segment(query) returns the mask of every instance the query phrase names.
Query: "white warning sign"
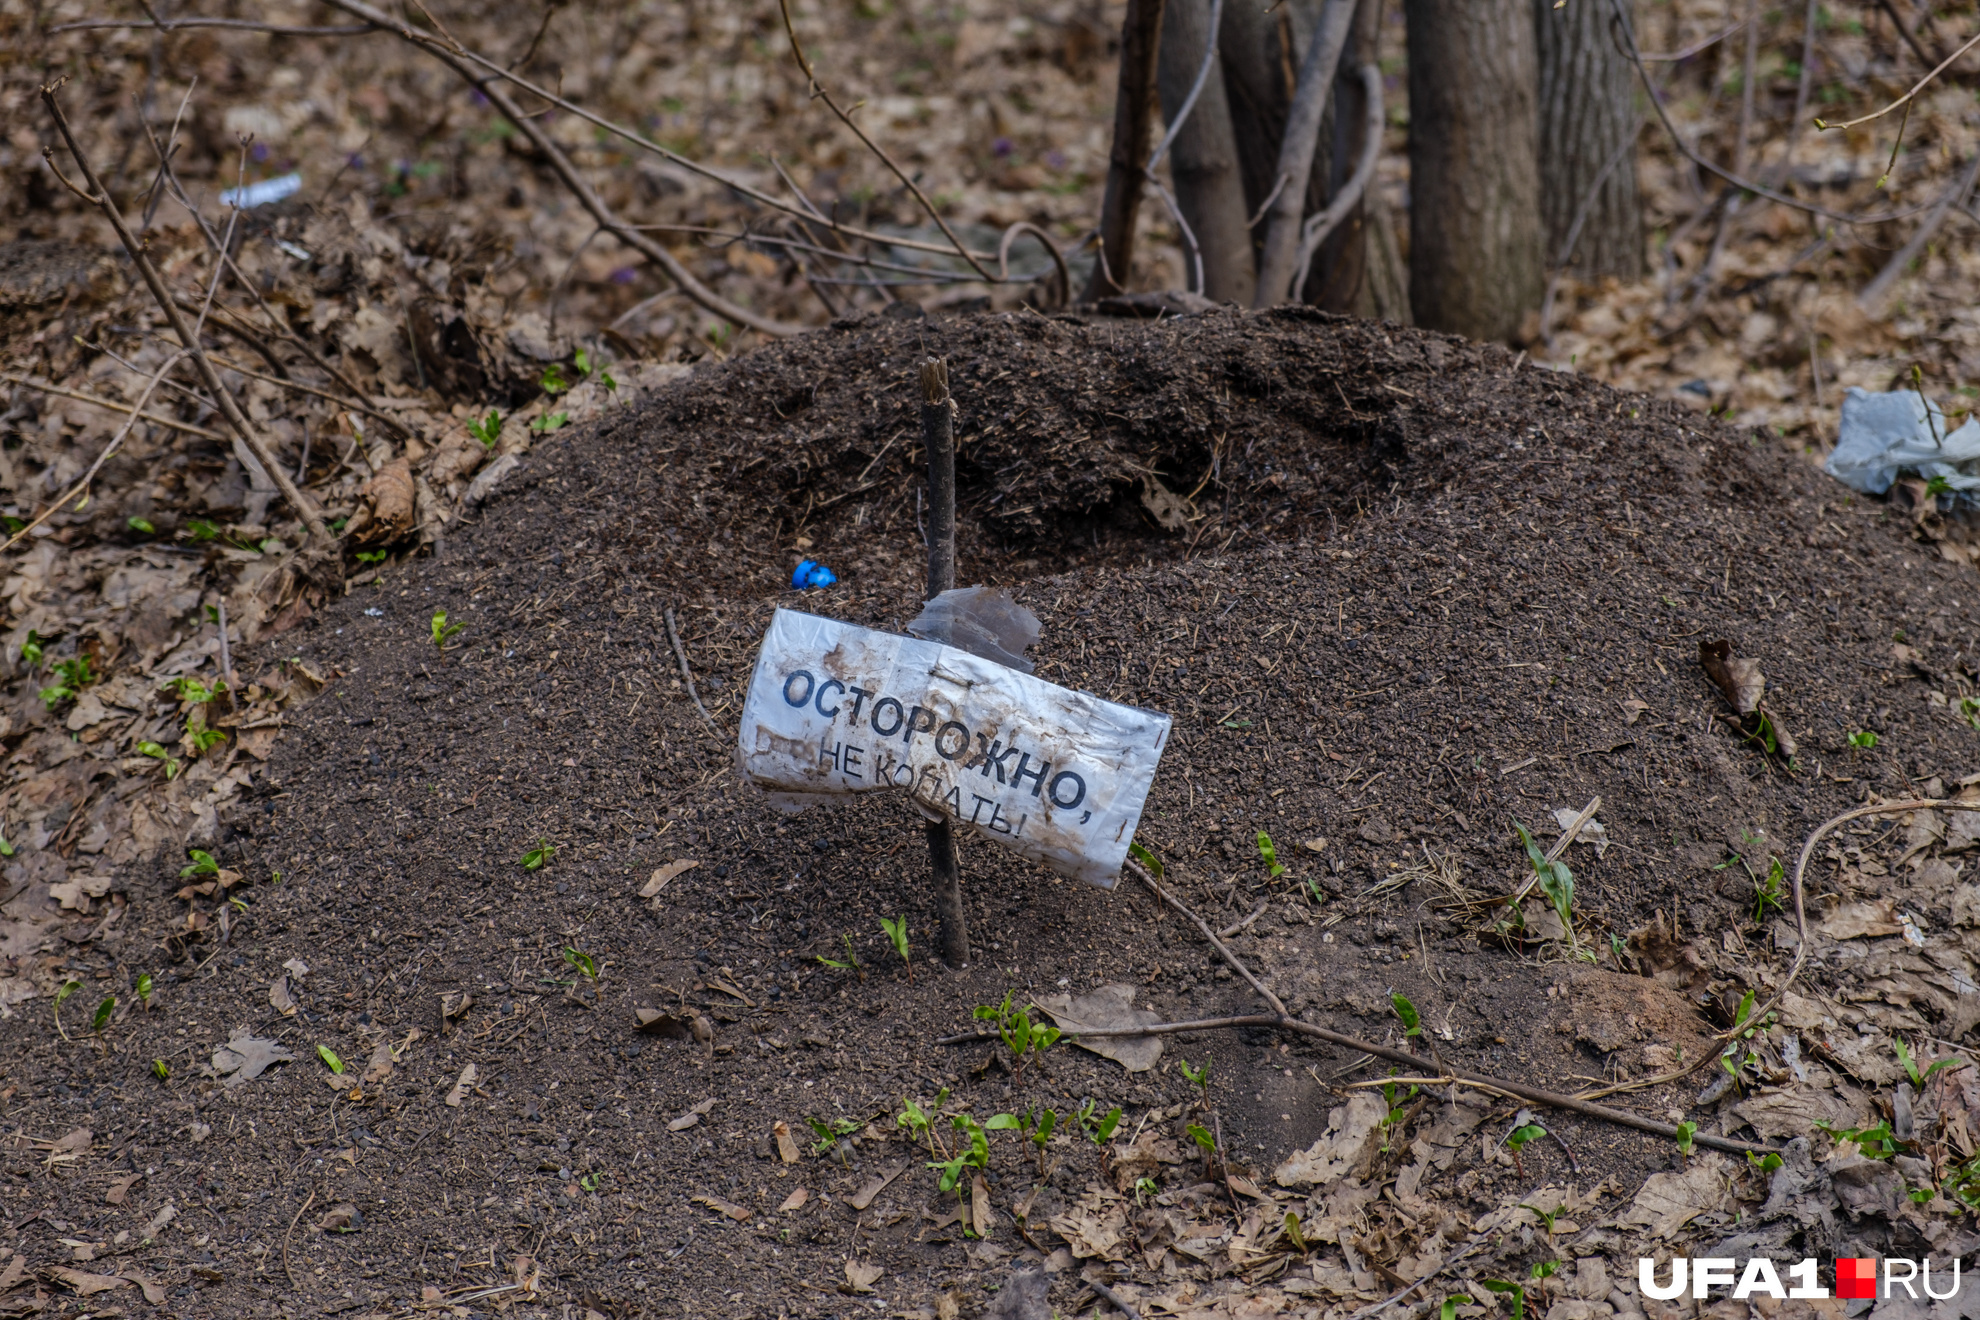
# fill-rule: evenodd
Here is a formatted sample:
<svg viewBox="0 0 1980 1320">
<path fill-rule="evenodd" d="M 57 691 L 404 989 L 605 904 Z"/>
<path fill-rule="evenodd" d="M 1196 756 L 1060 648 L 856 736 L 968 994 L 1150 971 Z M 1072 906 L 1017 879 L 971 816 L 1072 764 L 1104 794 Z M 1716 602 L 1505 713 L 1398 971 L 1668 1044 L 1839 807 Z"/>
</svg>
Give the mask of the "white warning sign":
<svg viewBox="0 0 1980 1320">
<path fill-rule="evenodd" d="M 926 815 L 939 816 L 1064 874 L 1111 888 L 1126 855 L 1171 726 L 1169 716 L 1070 690 L 944 644 L 864 628 L 794 611 L 778 610 L 763 640 L 743 711 L 738 752 L 742 774 L 792 811 L 857 793 L 905 791 Z"/>
</svg>

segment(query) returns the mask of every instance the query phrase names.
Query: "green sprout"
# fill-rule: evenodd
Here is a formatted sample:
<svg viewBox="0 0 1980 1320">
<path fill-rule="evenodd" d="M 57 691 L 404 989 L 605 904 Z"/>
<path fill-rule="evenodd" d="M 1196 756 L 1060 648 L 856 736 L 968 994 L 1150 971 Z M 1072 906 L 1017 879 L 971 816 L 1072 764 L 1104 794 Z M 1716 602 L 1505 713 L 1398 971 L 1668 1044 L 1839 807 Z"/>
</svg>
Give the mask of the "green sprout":
<svg viewBox="0 0 1980 1320">
<path fill-rule="evenodd" d="M 219 538 L 221 534 L 221 528 L 209 520 L 197 518 L 189 519 L 181 534 L 195 543 L 201 543 Z"/>
<path fill-rule="evenodd" d="M 1771 1152 L 1763 1157 L 1749 1150 L 1746 1155 L 1750 1167 L 1763 1175 L 1768 1174 L 1783 1167 L 1784 1161 L 1780 1154 Z"/>
<path fill-rule="evenodd" d="M 1571 946 L 1578 950 L 1579 946 L 1572 917 L 1574 885 L 1571 869 L 1562 861 L 1548 858 L 1523 824 L 1515 820 L 1514 825 L 1518 836 L 1525 849 L 1538 886 L 1551 902 L 1562 925 L 1569 935 Z"/>
<path fill-rule="evenodd" d="M 1908 1048 L 1902 1039 L 1894 1037 L 1893 1044 L 1897 1055 L 1914 1088 L 1921 1092 L 1930 1080 L 1941 1071 L 1966 1067 L 1965 1061 L 1951 1055 L 1933 1062 L 1921 1072 L 1914 1061 Z"/>
<path fill-rule="evenodd" d="M 154 981 L 152 975 L 147 972 L 139 975 L 136 981 L 135 989 L 142 1006 L 149 1011 L 154 987 Z"/>
<path fill-rule="evenodd" d="M 83 986 L 80 980 L 70 979 L 58 990 L 53 1002 L 53 1015 L 58 1032 L 65 1041 L 69 1040 L 60 1020 L 60 1008 L 67 999 Z"/>
<path fill-rule="evenodd" d="M 818 955 L 816 959 L 820 964 L 842 970 L 862 971 L 850 934 L 842 934 L 847 956 L 845 960 L 835 960 Z"/>
<path fill-rule="evenodd" d="M 1186 1133 L 1194 1142 L 1202 1153 L 1206 1169 L 1210 1167 L 1215 1159 L 1217 1151 L 1217 1142 L 1213 1133 L 1199 1124 L 1192 1123 L 1186 1126 Z"/>
<path fill-rule="evenodd" d="M 525 870 L 534 871 L 542 869 L 554 855 L 557 849 L 545 838 L 539 838 L 537 846 L 526 851 L 521 858 L 521 864 Z"/>
<path fill-rule="evenodd" d="M 883 930 L 907 969 L 911 985 L 914 979 L 914 971 L 910 951 L 905 915 L 891 921 L 883 916 L 880 920 Z"/>
<path fill-rule="evenodd" d="M 146 740 L 138 743 L 136 749 L 141 755 L 159 760 L 164 766 L 168 780 L 176 777 L 180 767 L 180 762 L 170 754 L 168 750 L 156 742 Z"/>
<path fill-rule="evenodd" d="M 1097 1102 L 1089 1098 L 1075 1116 L 1082 1131 L 1089 1141 L 1096 1146 L 1104 1145 L 1110 1139 L 1121 1121 L 1122 1111 L 1118 1105 L 1102 1115 L 1097 1115 Z"/>
<path fill-rule="evenodd" d="M 1259 854 L 1268 867 L 1268 878 L 1274 879 L 1286 873 L 1287 868 L 1279 862 L 1274 844 L 1268 833 L 1260 829 L 1256 834 L 1256 842 Z"/>
<path fill-rule="evenodd" d="M 151 1065 L 151 1071 L 161 1081 L 168 1080 L 171 1074 L 170 1067 L 163 1058 L 154 1058 Z"/>
<path fill-rule="evenodd" d="M 1158 879 L 1163 878 L 1164 874 L 1163 864 L 1155 854 L 1137 840 L 1130 843 L 1129 855 Z"/>
<path fill-rule="evenodd" d="M 1520 1176 L 1524 1177 L 1521 1153 L 1526 1145 L 1546 1134 L 1546 1128 L 1530 1122 L 1513 1129 L 1507 1136 L 1505 1141 L 1511 1153 Z"/>
<path fill-rule="evenodd" d="M 937 1144 L 931 1116 L 912 1099 L 903 1096 L 903 1112 L 896 1116 L 896 1125 L 907 1129 L 912 1140 L 927 1143 L 931 1159 L 937 1156 Z M 938 1116 L 950 1095 L 946 1086 L 939 1091 L 931 1107 Z"/>
<path fill-rule="evenodd" d="M 1059 1039 L 1062 1033 L 1056 1026 L 1033 1025 L 1029 1007 L 1013 1007 L 1013 991 L 1007 991 L 1002 1004 L 995 1006 L 981 1005 L 972 1010 L 975 1019 L 994 1023 L 1000 1038 L 1010 1052 L 1014 1075 L 1021 1081 L 1027 1063 L 1036 1064 Z"/>
<path fill-rule="evenodd" d="M 204 753 L 225 739 L 226 731 L 208 727 L 200 719 L 189 719 L 186 730 L 186 736 L 198 753 Z"/>
<path fill-rule="evenodd" d="M 500 412 L 491 410 L 484 418 L 478 420 L 470 418 L 467 423 L 467 429 L 470 435 L 488 449 L 493 449 L 500 439 L 503 422 Z"/>
<path fill-rule="evenodd" d="M 1511 1306 L 1512 1320 L 1525 1320 L 1525 1292 L 1519 1285 L 1500 1280 L 1480 1280 L 1485 1288 L 1509 1297 Z"/>
<path fill-rule="evenodd" d="M 1203 1107 L 1208 1108 L 1208 1080 L 1212 1060 L 1208 1056 L 1200 1067 L 1193 1067 L 1186 1058 L 1181 1058 L 1179 1062 L 1180 1071 L 1187 1081 L 1198 1087 L 1201 1094 Z"/>
<path fill-rule="evenodd" d="M 1036 1164 L 1041 1178 L 1045 1176 L 1046 1148 L 1059 1120 L 1056 1112 L 1049 1108 L 1042 1108 L 1033 1115 L 1027 1113 L 1027 1139 L 1034 1145 Z"/>
<path fill-rule="evenodd" d="M 529 429 L 540 434 L 547 434 L 557 431 L 568 423 L 568 414 L 565 410 L 539 416 L 529 424 Z"/>
<path fill-rule="evenodd" d="M 858 1131 L 862 1125 L 858 1120 L 842 1119 L 830 1121 L 818 1118 L 807 1117 L 805 1121 L 820 1139 L 813 1149 L 813 1155 L 822 1155 L 836 1148 L 843 1162 L 849 1163 L 842 1139 Z"/>
<path fill-rule="evenodd" d="M 191 862 L 180 871 L 180 879 L 184 880 L 196 875 L 217 875 L 221 868 L 211 854 L 199 849 L 192 849 L 187 852 Z"/>
<path fill-rule="evenodd" d="M 583 1175 L 578 1182 L 584 1192 L 597 1192 L 605 1177 L 603 1170 Z"/>
<path fill-rule="evenodd" d="M 216 679 L 210 688 L 200 680 L 187 676 L 180 676 L 165 684 L 184 703 L 195 705 L 207 704 L 227 689 L 224 679 Z"/>
<path fill-rule="evenodd" d="M 343 1075 L 346 1066 L 340 1057 L 326 1045 L 318 1045 L 317 1050 L 318 1056 L 334 1075 Z"/>
<path fill-rule="evenodd" d="M 1460 1293 L 1448 1296 L 1441 1305 L 1439 1320 L 1456 1320 L 1457 1307 L 1461 1304 L 1469 1306 L 1474 1304 L 1473 1298 L 1467 1294 Z"/>
<path fill-rule="evenodd" d="M 1404 1026 L 1404 1036 L 1408 1038 L 1420 1036 L 1422 1032 L 1419 1013 L 1411 1001 L 1399 991 L 1391 991 L 1390 996 L 1394 1010 Z"/>
<path fill-rule="evenodd" d="M 4 838 L 4 835 L 0 835 L 0 856 L 10 857 L 15 855 L 15 849 L 13 845 Z"/>
<path fill-rule="evenodd" d="M 1159 1193 L 1159 1185 L 1154 1178 L 1145 1176 L 1137 1179 L 1134 1188 L 1134 1193 L 1138 1207 L 1142 1204 L 1144 1196 L 1152 1197 Z"/>
<path fill-rule="evenodd" d="M 117 1006 L 117 1000 L 114 995 L 107 997 L 100 1002 L 92 1016 L 92 1031 L 99 1036 L 109 1023 Z"/>
<path fill-rule="evenodd" d="M 32 669 L 39 667 L 43 660 L 45 639 L 34 629 L 30 630 L 22 646 L 21 653 L 22 661 Z"/>
<path fill-rule="evenodd" d="M 147 535 L 153 535 L 157 532 L 155 526 L 149 521 L 141 517 L 133 516 L 127 519 L 127 526 L 131 529 Z"/>
<path fill-rule="evenodd" d="M 1695 1135 L 1698 1129 L 1697 1122 L 1687 1120 L 1677 1124 L 1677 1145 L 1681 1154 L 1688 1157 L 1695 1153 Z"/>
<path fill-rule="evenodd" d="M 1859 1154 L 1869 1160 L 1890 1160 L 1899 1153 L 1905 1143 L 1896 1137 L 1889 1123 L 1882 1122 L 1863 1128 L 1838 1128 L 1825 1121 L 1816 1120 L 1815 1127 L 1836 1142 L 1848 1141 L 1856 1145 Z"/>
<path fill-rule="evenodd" d="M 572 967 L 589 981 L 595 983 L 598 978 L 598 968 L 593 955 L 573 947 L 566 947 L 563 951 L 563 958 L 566 964 Z"/>
<path fill-rule="evenodd" d="M 561 364 L 551 363 L 544 370 L 539 379 L 539 388 L 548 394 L 553 395 L 567 391 L 570 387 L 563 375 Z"/>
<path fill-rule="evenodd" d="M 1968 723 L 1975 731 L 1980 731 L 1980 699 L 1972 696 L 1965 696 L 1960 699 L 1957 710 L 1959 717 Z"/>
<path fill-rule="evenodd" d="M 381 564 L 388 556 L 388 552 L 383 550 L 375 551 L 359 551 L 354 555 L 360 562 L 370 564 Z"/>
<path fill-rule="evenodd" d="M 446 650 L 446 642 L 455 634 L 464 629 L 465 623 L 449 624 L 447 612 L 443 609 L 435 611 L 430 621 L 431 637 L 436 649 L 443 652 Z"/>
<path fill-rule="evenodd" d="M 1783 863 L 1779 858 L 1770 856 L 1768 870 L 1764 877 L 1754 875 L 1753 882 L 1755 904 L 1753 920 L 1756 925 L 1762 921 L 1768 911 L 1783 911 L 1786 898 L 1784 883 L 1786 878 Z"/>
<path fill-rule="evenodd" d="M 62 703 L 75 697 L 81 689 L 96 680 L 89 657 L 85 655 L 58 662 L 53 667 L 61 681 L 40 690 L 38 695 L 51 711 Z"/>
<path fill-rule="evenodd" d="M 1849 733 L 1847 741 L 1850 747 L 1863 750 L 1874 749 L 1878 744 L 1878 736 L 1874 731 L 1860 730 Z"/>
<path fill-rule="evenodd" d="M 609 392 L 615 392 L 619 385 L 602 363 L 595 367 L 587 351 L 581 348 L 574 355 L 574 362 L 580 373 L 588 378 L 595 377 L 599 384 Z"/>
</svg>

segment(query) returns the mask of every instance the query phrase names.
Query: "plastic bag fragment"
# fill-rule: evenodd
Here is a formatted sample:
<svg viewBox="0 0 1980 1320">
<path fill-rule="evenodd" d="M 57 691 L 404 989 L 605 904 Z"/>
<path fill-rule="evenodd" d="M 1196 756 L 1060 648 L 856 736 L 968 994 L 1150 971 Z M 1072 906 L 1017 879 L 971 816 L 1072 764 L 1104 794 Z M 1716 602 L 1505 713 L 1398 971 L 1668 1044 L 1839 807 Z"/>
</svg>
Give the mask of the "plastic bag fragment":
<svg viewBox="0 0 1980 1320">
<path fill-rule="evenodd" d="M 1824 465 L 1827 472 L 1854 489 L 1868 494 L 1884 494 L 1905 471 L 1914 471 L 1926 480 L 1943 477 L 1946 489 L 1980 493 L 1980 425 L 1971 419 L 1949 434 L 1943 412 L 1911 389 L 1876 394 L 1851 386 L 1841 407 L 1838 444 Z"/>
<path fill-rule="evenodd" d="M 1001 589 L 976 586 L 945 591 L 925 603 L 917 617 L 905 626 L 908 634 L 930 641 L 939 642 L 1024 673 L 1034 673 L 1035 665 L 1023 653 L 1040 640 L 1040 623 L 1036 615 Z"/>
</svg>

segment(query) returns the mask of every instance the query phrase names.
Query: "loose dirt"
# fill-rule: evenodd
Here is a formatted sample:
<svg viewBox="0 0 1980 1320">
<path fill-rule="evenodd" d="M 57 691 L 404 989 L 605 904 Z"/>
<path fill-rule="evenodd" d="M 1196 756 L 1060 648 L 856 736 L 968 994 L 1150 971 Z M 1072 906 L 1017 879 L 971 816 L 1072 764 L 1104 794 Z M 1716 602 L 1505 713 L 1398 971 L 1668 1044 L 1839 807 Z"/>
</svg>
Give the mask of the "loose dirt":
<svg viewBox="0 0 1980 1320">
<path fill-rule="evenodd" d="M 1062 1045 L 1019 1077 L 988 1045 L 936 1046 L 982 1004 L 1122 981 L 1166 1018 L 1255 1011 L 1256 1000 L 1190 929 L 1129 879 L 1105 892 L 967 843 L 962 858 L 977 962 L 941 968 L 917 816 L 893 800 L 781 818 L 754 800 L 732 771 L 737 710 L 763 626 L 779 606 L 895 629 L 919 607 L 914 363 L 945 353 L 961 409 L 962 579 L 1008 586 L 1044 620 L 1039 675 L 1176 717 L 1140 834 L 1182 897 L 1219 927 L 1265 910 L 1232 944 L 1300 1015 L 1373 1040 L 1398 1038 L 1390 991 L 1406 993 L 1452 1064 L 1568 1090 L 1697 1058 L 1745 985 L 1765 985 L 1783 927 L 1746 878 L 1835 811 L 1980 769 L 1980 734 L 1958 717 L 1980 654 L 1980 600 L 1970 568 L 1939 561 L 1891 514 L 1758 440 L 1685 411 L 1452 339 L 1310 314 L 1212 314 L 1150 325 L 1039 317 L 863 318 L 691 373 L 646 407 L 541 445 L 477 519 L 238 662 L 250 673 L 296 657 L 331 684 L 299 711 L 214 851 L 243 899 L 190 938 L 176 869 L 133 878 L 120 930 L 71 957 L 64 1041 L 39 1000 L 2 1023 L 8 1130 L 40 1138 L 91 1128 L 87 1157 L 64 1163 L 20 1143 L 4 1153 L 10 1236 L 38 1261 L 98 1241 L 92 1273 L 135 1263 L 174 1315 L 388 1313 L 433 1287 L 468 1311 L 726 1316 L 845 1315 L 979 1306 L 1018 1255 L 1057 1249 L 1048 1221 L 1105 1178 L 1099 1151 L 1071 1130 L 1041 1191 L 1024 1142 L 992 1134 L 989 1237 L 965 1238 L 920 1151 L 891 1137 L 903 1095 L 989 1113 L 1124 1107 L 1123 1126 L 1179 1138 L 1193 1092 L 1174 1060 L 1205 1061 L 1227 1159 L 1263 1184 L 1377 1068 L 1351 1053 L 1258 1031 L 1182 1038 L 1144 1075 Z M 1473 1136 L 1419 1184 L 1442 1224 L 1376 1200 L 1357 1248 L 1385 1280 L 1425 1241 L 1530 1186 L 1607 1182 L 1624 1196 L 1677 1159 L 1669 1141 L 1560 1114 L 1539 1116 L 1559 1139 L 1528 1145 L 1517 1170 Z M 1496 904 L 1528 871 L 1512 822 L 1537 830 L 1600 794 L 1607 849 L 1573 846 L 1579 938 L 1601 961 L 1492 934 Z M 1722 636 L 1767 672 L 1769 706 L 1800 744 L 1793 766 L 1729 729 L 1696 648 Z M 1955 914 L 1892 869 L 1899 850 L 1881 823 L 1847 871 L 1943 930 Z M 211 1054 L 239 1028 L 282 1041 L 296 1057 L 239 1086 L 209 1075 Z M 402 1047 L 390 1076 L 337 1090 L 319 1045 L 361 1071 L 381 1042 Z M 711 1041 L 639 1034 L 635 1007 L 710 1019 Z M 715 730 L 688 703 L 664 629 L 672 606 Z M 807 1118 L 871 1124 L 848 1150 L 815 1156 Z M 1698 1080 L 1618 1099 L 1653 1116 L 1690 1105 Z M 1826 863 L 1810 873 L 1813 909 L 1863 897 Z M 832 566 L 841 584 L 800 596 L 787 582 L 801 556 Z M 916 959 L 912 981 L 881 934 L 879 916 L 906 916 Z M 880 1266 L 876 1297 L 845 1295 L 847 1260 Z M 1176 1196 L 1201 1180 L 1194 1155 L 1154 1174 Z M 99 1039 L 85 1019 L 106 990 L 125 1008 Z M 1092 1296 L 1060 1269 L 1051 1296 L 1065 1310 Z M 441 651 L 429 634 L 435 609 L 467 626 Z M 289 960 L 296 1010 L 284 1017 L 269 993 Z M 651 872 L 682 859 L 699 863 L 642 900 Z M 549 1301 L 488 1292 L 523 1271 Z M 896 1164 L 907 1168 L 855 1211 L 855 1191 Z M 1269 831 L 1288 873 L 1268 877 L 1257 833 Z M 1803 982 L 1834 990 L 1846 974 L 1819 959 Z M 1730 1133 L 1742 1120 L 1707 1105 L 1690 1116 Z M 136 976 L 156 974 L 151 1010 L 132 1010 Z M 784 1164 L 772 1131 L 783 1122 L 804 1153 Z M 1377 1162 L 1404 1160 L 1414 1112 Z M 355 1232 L 317 1229 L 343 1203 Z M 1689 964 L 1653 956 L 1690 940 Z"/>
</svg>

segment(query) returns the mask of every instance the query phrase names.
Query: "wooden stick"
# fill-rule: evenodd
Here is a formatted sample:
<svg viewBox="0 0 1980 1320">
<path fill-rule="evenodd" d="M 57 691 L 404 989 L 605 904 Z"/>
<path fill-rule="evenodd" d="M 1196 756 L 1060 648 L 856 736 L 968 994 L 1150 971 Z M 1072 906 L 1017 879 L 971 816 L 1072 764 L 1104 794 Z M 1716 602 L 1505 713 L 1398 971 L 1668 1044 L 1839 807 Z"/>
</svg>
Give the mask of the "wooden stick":
<svg viewBox="0 0 1980 1320">
<path fill-rule="evenodd" d="M 1122 30 L 1120 64 L 1112 141 L 1100 223 L 1100 255 L 1082 299 L 1088 302 L 1126 292 L 1134 243 L 1136 215 L 1145 178 L 1143 163 L 1149 156 L 1164 0 L 1128 0 Z"/>
<path fill-rule="evenodd" d="M 67 79 L 40 88 L 40 94 L 91 191 L 87 193 L 69 182 L 54 165 L 52 148 L 44 151 L 44 157 L 62 182 L 106 216 L 183 347 L 192 356 L 194 364 L 229 425 L 266 470 L 287 503 L 303 520 L 314 543 L 334 554 L 335 542 L 316 503 L 297 487 L 226 390 L 145 249 L 129 227 L 120 210 L 77 141 L 54 95 Z"/>
<path fill-rule="evenodd" d="M 688 692 L 695 705 L 709 725 L 719 733 L 719 727 L 699 697 L 678 632 L 673 608 L 669 606 L 664 609 L 664 620 L 669 641 L 676 655 L 682 677 Z"/>
<path fill-rule="evenodd" d="M 927 532 L 927 600 L 954 587 L 956 570 L 954 404 L 949 391 L 946 359 L 927 358 L 920 367 L 922 398 L 920 413 L 923 443 L 928 457 L 929 513 Z M 952 824 L 946 817 L 925 827 L 941 930 L 943 957 L 951 967 L 961 967 L 970 960 L 967 921 L 960 888 L 961 880 Z"/>
<path fill-rule="evenodd" d="M 1248 966 L 1225 946 L 1214 931 L 1186 905 L 1172 895 L 1139 863 L 1131 859 L 1125 863 L 1126 868 L 1144 882 L 1157 896 L 1191 921 L 1224 958 L 1272 1007 L 1279 1016 L 1291 1019 L 1284 1005 L 1277 996 L 1253 975 Z"/>
<path fill-rule="evenodd" d="M 0 370 L 0 379 L 50 394 L 69 398 L 121 413 L 134 413 L 142 420 L 224 444 L 228 441 L 227 437 L 211 430 L 148 411 L 143 411 L 113 400 L 35 381 L 27 377 Z"/>
</svg>

